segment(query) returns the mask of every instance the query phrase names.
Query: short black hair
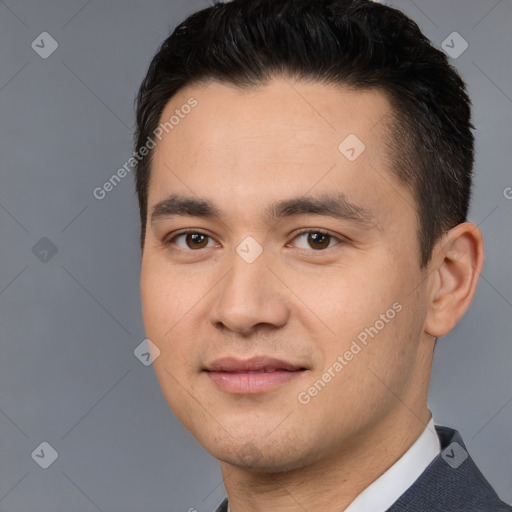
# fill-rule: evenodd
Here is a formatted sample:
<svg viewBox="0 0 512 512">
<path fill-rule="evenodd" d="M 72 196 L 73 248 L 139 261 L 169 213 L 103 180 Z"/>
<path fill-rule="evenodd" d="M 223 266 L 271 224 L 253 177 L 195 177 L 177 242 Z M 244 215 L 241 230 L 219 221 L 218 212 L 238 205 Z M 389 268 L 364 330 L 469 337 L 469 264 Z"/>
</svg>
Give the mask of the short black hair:
<svg viewBox="0 0 512 512">
<path fill-rule="evenodd" d="M 463 81 L 444 53 L 433 46 L 414 21 L 398 10 L 369 0 L 233 0 L 225 3 L 217 3 L 193 14 L 183 21 L 163 43 L 151 62 L 136 99 L 135 149 L 145 145 L 159 124 L 163 110 L 171 98 L 183 87 L 212 80 L 245 88 L 258 87 L 279 76 L 344 86 L 355 90 L 374 89 L 384 93 L 392 107 L 387 119 L 390 168 L 400 182 L 410 187 L 415 200 L 419 226 L 418 239 L 421 267 L 428 263 L 435 243 L 446 231 L 466 220 L 469 205 L 474 157 L 474 140 L 471 121 L 471 104 Z M 148 188 L 152 151 L 136 164 L 135 178 L 141 217 L 141 246 L 144 246 Z"/>
</svg>

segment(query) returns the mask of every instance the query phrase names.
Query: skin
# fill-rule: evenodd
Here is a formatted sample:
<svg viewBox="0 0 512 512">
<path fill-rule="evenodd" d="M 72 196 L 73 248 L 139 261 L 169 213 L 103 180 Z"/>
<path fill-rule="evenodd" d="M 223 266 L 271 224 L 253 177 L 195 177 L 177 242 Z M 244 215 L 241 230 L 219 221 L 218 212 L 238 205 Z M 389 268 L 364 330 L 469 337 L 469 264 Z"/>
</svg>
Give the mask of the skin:
<svg viewBox="0 0 512 512">
<path fill-rule="evenodd" d="M 475 225 L 467 222 L 451 229 L 437 244 L 427 268 L 419 267 L 418 225 L 413 196 L 390 172 L 384 138 L 386 128 L 383 121 L 391 106 L 379 91 L 361 91 L 276 77 L 265 86 L 246 90 L 214 82 L 186 87 L 171 99 L 161 117 L 165 120 L 192 96 L 198 101 L 197 107 L 158 143 L 153 156 L 141 277 L 142 308 L 147 337 L 162 351 L 153 364 L 164 395 L 177 417 L 207 451 L 219 460 L 232 512 L 283 511 L 342 511 L 358 494 L 397 461 L 423 431 L 430 418 L 427 396 L 435 339 L 448 333 L 470 305 L 483 263 L 482 235 Z M 308 368 L 291 381 L 261 394 L 231 394 L 217 388 L 202 369 L 218 357 L 233 356 L 243 359 L 264 354 Z M 313 197 L 336 191 L 372 216 L 369 224 L 310 214 L 270 221 L 263 214 L 271 202 L 301 196 Z M 326 372 L 366 327 L 372 326 L 396 302 L 403 307 L 307 405 L 296 399 Z M 151 223 L 153 207 L 172 193 L 209 199 L 224 213 L 221 220 L 184 216 L 163 216 Z M 355 161 L 349 161 L 337 148 L 348 134 L 355 134 L 367 147 Z M 249 235 L 264 249 L 261 255 L 250 264 L 237 254 L 236 247 Z M 327 230 L 332 236 L 323 250 L 298 229 Z M 188 228 L 208 235 L 202 249 L 177 231 Z"/>
</svg>

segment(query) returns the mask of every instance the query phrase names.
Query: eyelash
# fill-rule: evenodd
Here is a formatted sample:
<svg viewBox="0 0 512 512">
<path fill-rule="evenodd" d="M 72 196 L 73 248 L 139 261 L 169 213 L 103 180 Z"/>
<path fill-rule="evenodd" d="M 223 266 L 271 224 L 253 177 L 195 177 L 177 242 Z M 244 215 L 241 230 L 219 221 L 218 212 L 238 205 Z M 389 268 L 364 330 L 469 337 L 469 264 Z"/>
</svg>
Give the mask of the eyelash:
<svg viewBox="0 0 512 512">
<path fill-rule="evenodd" d="M 345 242 L 342 238 L 334 235 L 328 231 L 321 229 L 304 228 L 300 230 L 294 235 L 293 240 L 304 234 L 318 234 L 327 235 L 338 242 L 335 246 Z M 183 235 L 190 234 L 194 234 L 203 235 L 211 239 L 214 239 L 208 234 L 193 228 L 188 228 L 175 234 L 170 238 L 165 239 L 163 242 L 164 248 L 169 248 L 176 238 Z M 334 246 L 316 250 L 312 249 L 298 249 L 303 251 L 320 253 L 333 248 Z M 179 251 L 190 252 L 198 252 L 202 249 L 179 249 Z"/>
</svg>

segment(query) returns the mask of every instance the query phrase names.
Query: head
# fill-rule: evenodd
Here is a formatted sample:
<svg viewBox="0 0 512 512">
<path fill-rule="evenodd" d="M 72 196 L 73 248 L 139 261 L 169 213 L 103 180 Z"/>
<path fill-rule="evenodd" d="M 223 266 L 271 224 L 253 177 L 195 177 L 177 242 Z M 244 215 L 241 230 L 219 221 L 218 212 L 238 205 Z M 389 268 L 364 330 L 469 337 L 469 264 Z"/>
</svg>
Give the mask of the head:
<svg viewBox="0 0 512 512">
<path fill-rule="evenodd" d="M 161 351 L 154 365 L 165 396 L 179 419 L 211 454 L 231 464 L 275 471 L 299 467 L 336 450 L 347 452 L 351 442 L 391 417 L 423 416 L 435 338 L 448 333 L 470 305 L 483 259 L 481 233 L 467 221 L 474 153 L 469 99 L 463 82 L 444 54 L 433 47 L 414 22 L 395 9 L 365 0 L 235 0 L 196 12 L 174 30 L 155 55 L 137 97 L 136 151 L 142 155 L 135 171 L 141 218 L 142 273 L 141 278 L 143 314 L 147 335 Z M 225 374 L 242 361 L 260 365 L 263 357 L 281 360 L 290 367 L 270 384 L 251 377 L 236 382 Z"/>
</svg>

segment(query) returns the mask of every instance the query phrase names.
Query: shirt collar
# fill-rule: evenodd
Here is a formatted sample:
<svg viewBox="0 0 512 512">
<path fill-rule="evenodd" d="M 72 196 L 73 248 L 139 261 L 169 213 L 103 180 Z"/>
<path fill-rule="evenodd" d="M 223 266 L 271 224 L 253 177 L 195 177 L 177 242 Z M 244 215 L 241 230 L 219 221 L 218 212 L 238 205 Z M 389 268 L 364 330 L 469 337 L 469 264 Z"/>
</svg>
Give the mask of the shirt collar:
<svg viewBox="0 0 512 512">
<path fill-rule="evenodd" d="M 433 417 L 431 416 L 430 420 L 422 433 L 404 455 L 384 473 L 358 495 L 345 510 L 345 512 L 386 512 L 400 497 L 418 478 L 432 461 L 441 451 L 440 441 L 435 429 Z M 229 503 L 226 512 L 230 512 Z"/>
<path fill-rule="evenodd" d="M 344 512 L 386 512 L 418 478 L 432 461 L 441 451 L 440 441 L 435 429 L 432 415 L 430 420 L 423 432 L 413 444 L 398 461 L 357 496 Z"/>
</svg>

